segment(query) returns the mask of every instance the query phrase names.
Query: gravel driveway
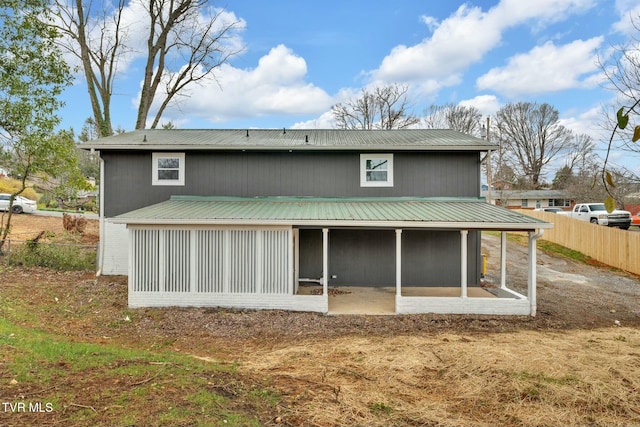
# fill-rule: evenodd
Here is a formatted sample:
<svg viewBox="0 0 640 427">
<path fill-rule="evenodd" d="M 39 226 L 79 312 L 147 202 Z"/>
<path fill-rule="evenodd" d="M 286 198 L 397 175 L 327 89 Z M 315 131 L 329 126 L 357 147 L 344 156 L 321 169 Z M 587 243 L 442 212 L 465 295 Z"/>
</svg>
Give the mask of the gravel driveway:
<svg viewBox="0 0 640 427">
<path fill-rule="evenodd" d="M 640 279 L 633 275 L 605 267 L 599 267 L 578 263 L 572 260 L 546 254 L 538 250 L 537 263 L 537 311 L 539 317 L 548 317 L 566 324 L 567 327 L 594 327 L 615 325 L 617 320 L 623 326 L 640 325 Z M 507 244 L 507 286 L 515 290 L 526 294 L 527 278 L 527 248 L 509 240 Z M 483 253 L 487 254 L 487 274 L 484 281 L 500 286 L 500 238 L 484 234 L 482 241 Z"/>
</svg>

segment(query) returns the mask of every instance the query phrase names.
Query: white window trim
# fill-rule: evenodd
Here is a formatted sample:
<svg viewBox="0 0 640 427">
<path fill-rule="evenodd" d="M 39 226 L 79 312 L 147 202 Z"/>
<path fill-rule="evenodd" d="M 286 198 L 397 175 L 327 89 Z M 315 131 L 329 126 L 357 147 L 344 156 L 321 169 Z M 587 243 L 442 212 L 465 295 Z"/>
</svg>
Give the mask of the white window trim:
<svg viewBox="0 0 640 427">
<path fill-rule="evenodd" d="M 393 187 L 393 154 L 385 154 L 369 153 L 369 154 L 360 154 L 360 187 Z M 367 160 L 373 160 L 371 159 L 382 160 L 387 160 L 387 181 L 367 181 L 367 173 L 366 164 Z"/>
<path fill-rule="evenodd" d="M 152 153 L 152 186 L 185 186 L 185 153 L 163 153 Z M 179 158 L 179 166 L 178 170 L 179 174 L 177 180 L 162 180 L 158 179 L 158 160 L 165 158 Z"/>
</svg>

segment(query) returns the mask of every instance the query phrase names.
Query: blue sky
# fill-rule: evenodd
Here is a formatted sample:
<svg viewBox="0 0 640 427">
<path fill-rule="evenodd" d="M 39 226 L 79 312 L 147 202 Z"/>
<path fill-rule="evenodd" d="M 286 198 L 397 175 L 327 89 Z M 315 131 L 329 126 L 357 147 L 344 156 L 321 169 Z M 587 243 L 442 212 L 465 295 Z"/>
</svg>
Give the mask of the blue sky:
<svg viewBox="0 0 640 427">
<path fill-rule="evenodd" d="M 356 96 L 362 89 L 376 84 L 399 83 L 409 85 L 416 115 L 432 104 L 459 103 L 476 106 L 486 115 L 494 114 L 505 103 L 523 101 L 550 103 L 558 109 L 563 123 L 577 132 L 591 134 L 602 140 L 597 130 L 602 120 L 602 107 L 612 104 L 615 93 L 602 89 L 603 79 L 596 60 L 607 56 L 610 46 L 623 43 L 639 32 L 631 26 L 630 17 L 640 15 L 640 2 L 629 0 L 505 0 L 498 1 L 346 0 L 305 1 L 301 0 L 243 0 L 224 2 L 226 18 L 240 20 L 242 28 L 233 42 L 244 47 L 243 52 L 217 71 L 216 80 L 193 88 L 179 105 L 167 111 L 164 118 L 182 128 L 331 128 L 331 105 Z M 133 55 L 122 63 L 112 102 L 113 126 L 134 130 L 143 59 Z M 73 127 L 78 133 L 91 110 L 82 78 L 78 78 L 75 85 L 65 93 L 66 106 L 62 113 L 64 127 Z M 144 28 L 132 2 L 124 15 L 132 24 L 131 37 L 143 44 Z"/>
</svg>

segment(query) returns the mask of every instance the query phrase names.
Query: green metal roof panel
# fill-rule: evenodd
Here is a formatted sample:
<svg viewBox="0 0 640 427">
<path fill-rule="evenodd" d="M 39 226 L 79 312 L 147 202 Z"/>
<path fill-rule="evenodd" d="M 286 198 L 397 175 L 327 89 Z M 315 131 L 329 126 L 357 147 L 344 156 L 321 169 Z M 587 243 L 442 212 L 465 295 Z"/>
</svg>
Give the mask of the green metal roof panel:
<svg viewBox="0 0 640 427">
<path fill-rule="evenodd" d="M 113 150 L 171 150 L 194 149 L 219 150 L 227 149 L 270 150 L 292 149 L 299 150 L 361 150 L 365 149 L 378 150 L 396 149 L 401 150 L 470 150 L 485 151 L 489 149 L 496 149 L 496 145 L 479 138 L 449 129 L 411 129 L 381 130 L 291 129 L 145 129 L 116 135 L 78 145 L 82 149 Z"/>
<path fill-rule="evenodd" d="M 258 197 L 254 198 L 173 196 L 170 200 L 117 216 L 113 222 L 133 224 L 193 224 L 214 223 L 237 224 L 263 224 L 364 226 L 362 225 L 420 227 L 522 229 L 549 228 L 552 224 L 500 207 L 486 203 L 483 199 L 463 198 L 325 198 L 303 197 Z"/>
</svg>

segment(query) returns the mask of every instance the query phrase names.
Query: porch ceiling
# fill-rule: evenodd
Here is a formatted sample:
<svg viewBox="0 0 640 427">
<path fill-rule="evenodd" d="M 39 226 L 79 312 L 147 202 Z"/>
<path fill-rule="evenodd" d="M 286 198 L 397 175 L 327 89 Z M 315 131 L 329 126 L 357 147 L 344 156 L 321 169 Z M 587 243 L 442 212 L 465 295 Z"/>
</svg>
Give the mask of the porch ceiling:
<svg viewBox="0 0 640 427">
<path fill-rule="evenodd" d="M 501 230 L 530 230 L 552 228 L 552 224 L 491 204 L 480 198 L 326 198 L 304 197 L 258 197 L 254 198 L 174 196 L 169 200 L 120 215 L 110 220 L 116 223 L 138 225 L 195 225 L 199 224 L 228 225 L 354 227 L 427 228 Z"/>
</svg>

